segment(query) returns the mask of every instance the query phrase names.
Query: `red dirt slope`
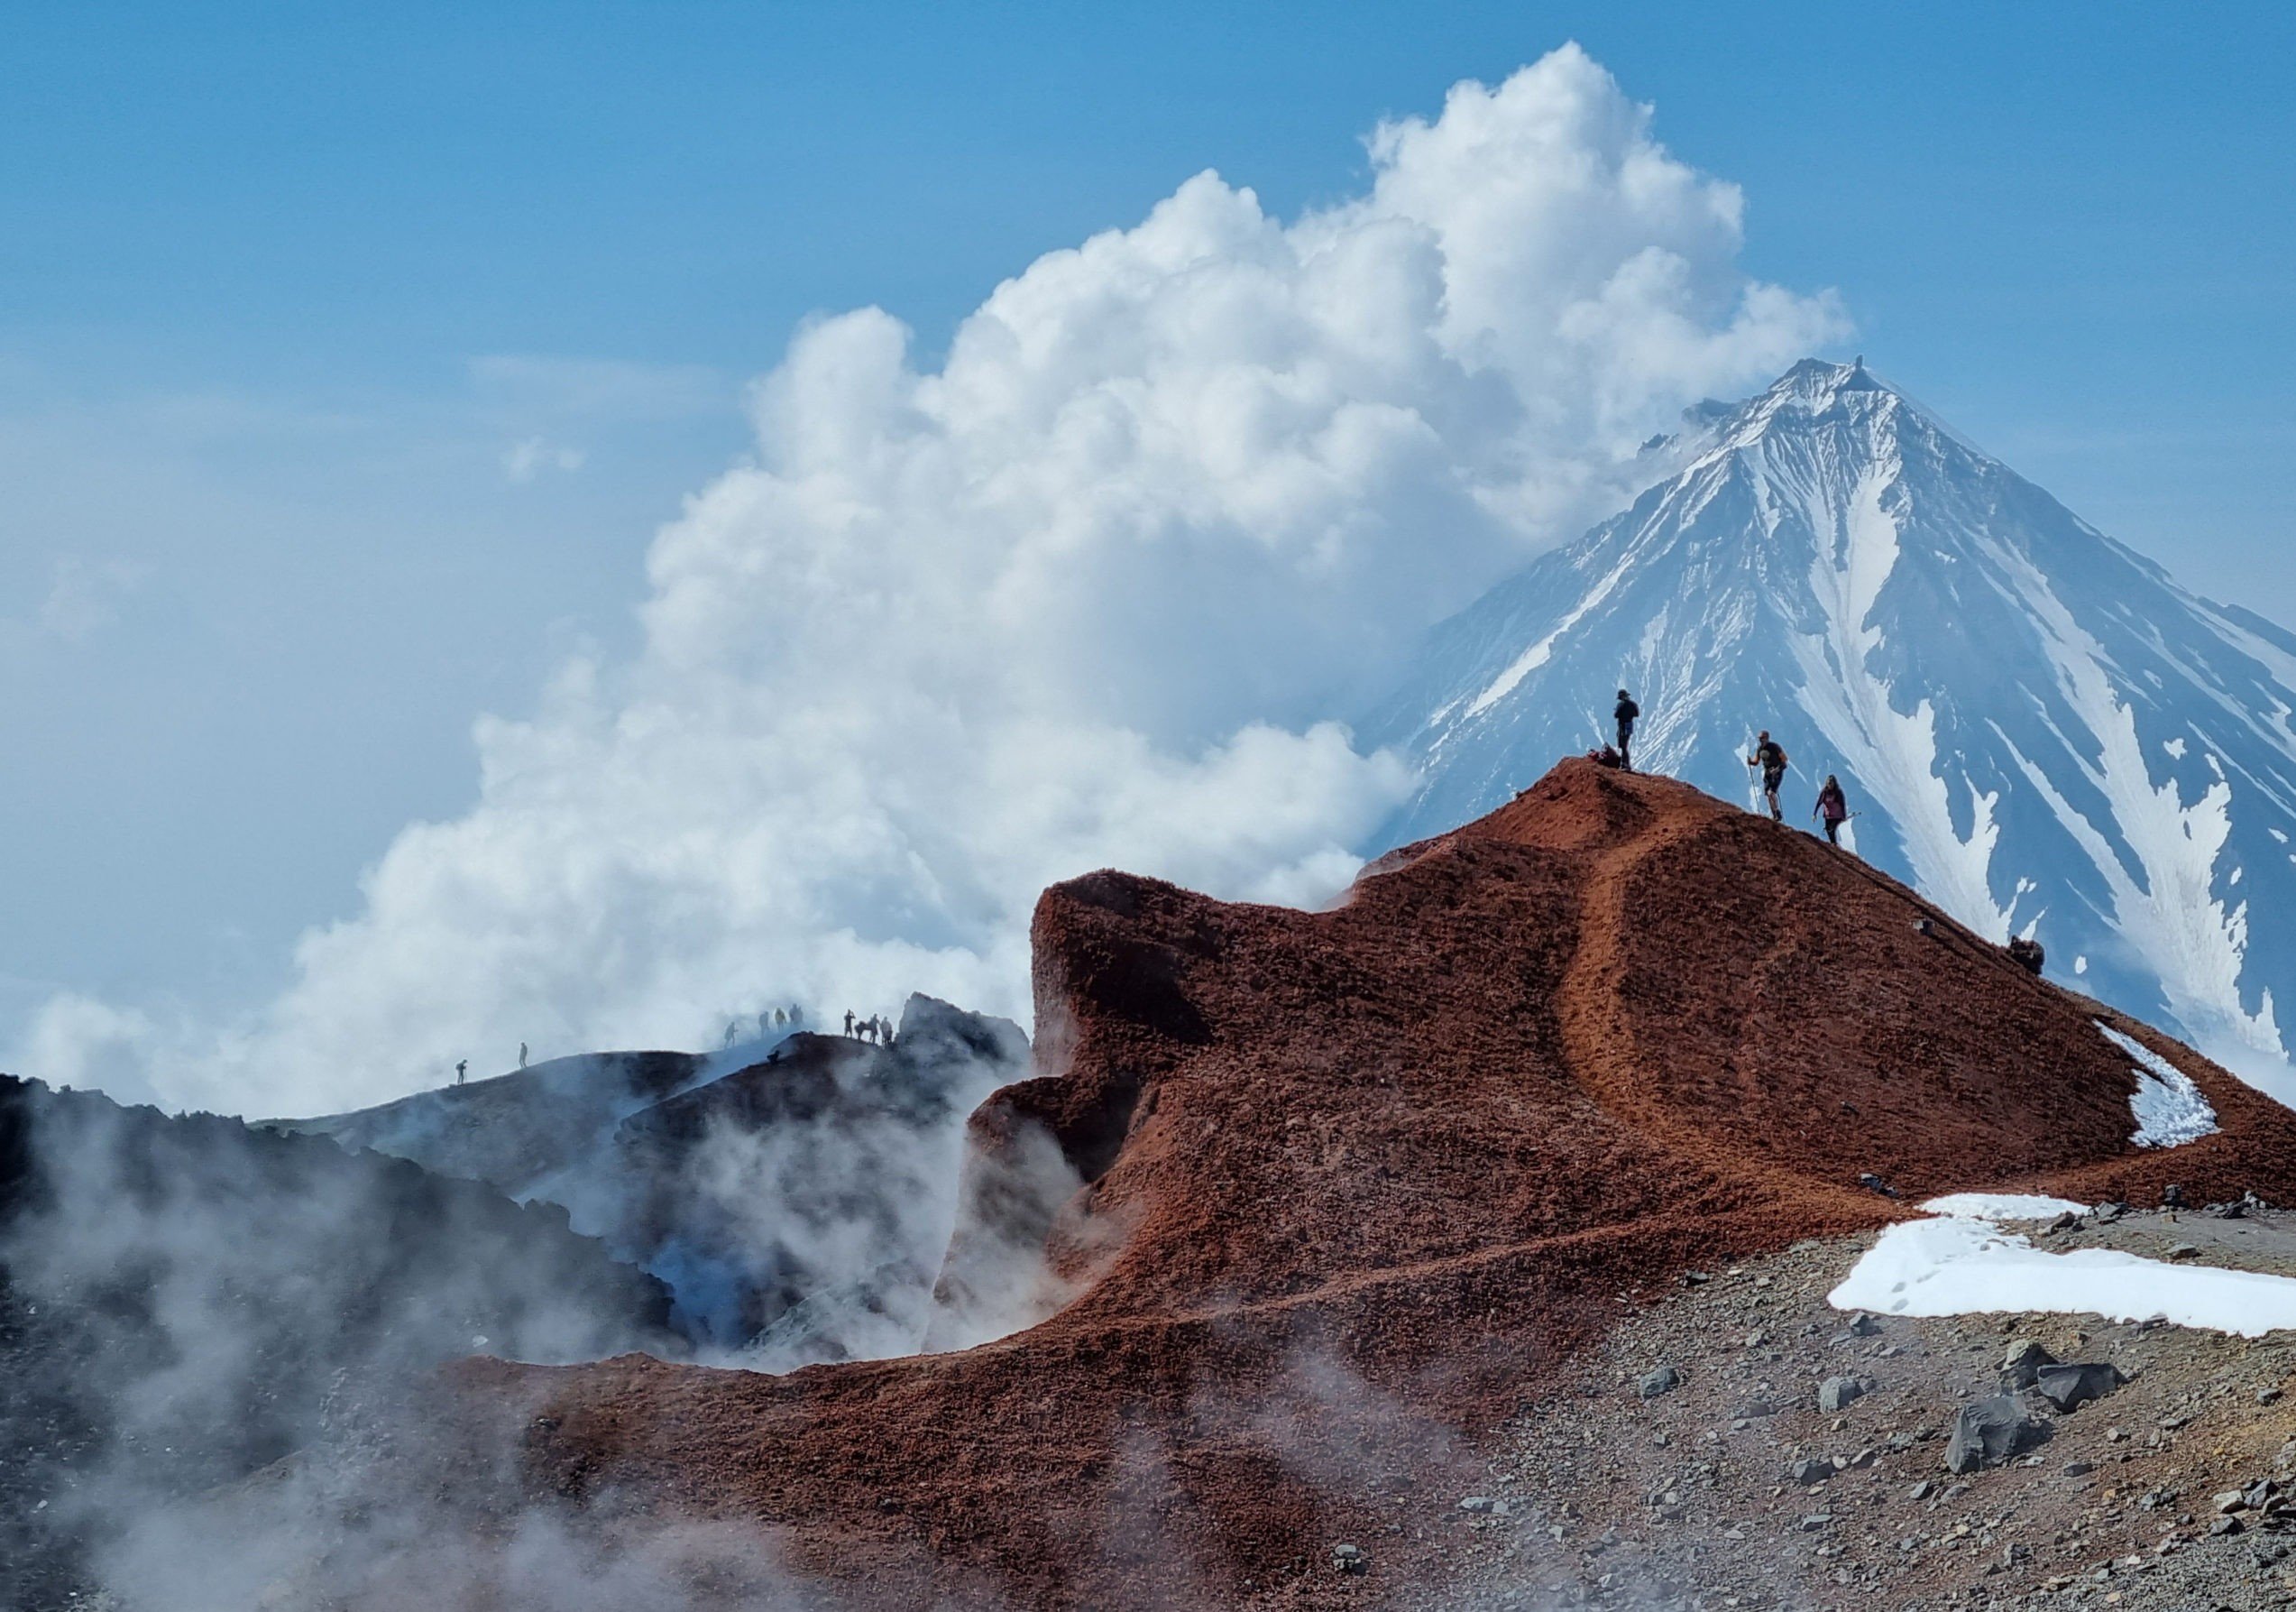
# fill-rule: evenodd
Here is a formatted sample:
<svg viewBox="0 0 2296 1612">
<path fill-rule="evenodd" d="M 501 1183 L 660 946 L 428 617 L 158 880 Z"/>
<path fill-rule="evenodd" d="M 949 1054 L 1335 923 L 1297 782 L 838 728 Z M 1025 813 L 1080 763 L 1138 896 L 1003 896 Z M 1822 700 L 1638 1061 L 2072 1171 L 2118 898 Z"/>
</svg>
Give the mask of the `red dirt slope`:
<svg viewBox="0 0 2296 1612">
<path fill-rule="evenodd" d="M 1345 907 L 1321 914 L 1222 904 L 1153 880 L 1100 872 L 1049 889 L 1035 917 L 1039 1065 L 1062 1071 L 1000 1092 L 976 1118 L 978 1200 L 1043 1243 L 1078 1296 L 1041 1325 L 974 1350 L 761 1377 L 629 1360 L 556 1371 L 473 1365 L 468 1378 L 540 1396 L 547 1418 L 528 1440 L 532 1479 L 559 1492 L 748 1520 L 859 1605 L 999 1598 L 1025 1606 L 1313 1605 L 1350 1596 L 1424 1602 L 1395 1489 L 1462 1459 L 1557 1359 L 1598 1334 L 1627 1294 L 1650 1294 L 1689 1267 L 1887 1221 L 1905 1210 L 1857 1184 L 1869 1171 L 1915 1200 L 1951 1188 L 2024 1187 L 2149 1201 L 2172 1179 L 2193 1196 L 2296 1197 L 2296 1117 L 2168 1039 L 2035 978 L 1855 859 L 1676 784 L 1568 761 L 1504 809 L 1370 870 Z M 2099 1018 L 2137 1036 L 2193 1076 L 2220 1113 L 2222 1133 L 2164 1154 L 2131 1147 L 2130 1063 L 2097 1031 Z M 1041 1225 L 996 1184 L 996 1165 L 1042 1125 L 1087 1184 Z M 1001 1279 L 978 1237 L 953 1248 L 945 1283 L 978 1291 Z M 1374 1558 L 1368 1582 L 1336 1580 L 1325 1556 L 1335 1540 L 1360 1541 Z"/>
</svg>

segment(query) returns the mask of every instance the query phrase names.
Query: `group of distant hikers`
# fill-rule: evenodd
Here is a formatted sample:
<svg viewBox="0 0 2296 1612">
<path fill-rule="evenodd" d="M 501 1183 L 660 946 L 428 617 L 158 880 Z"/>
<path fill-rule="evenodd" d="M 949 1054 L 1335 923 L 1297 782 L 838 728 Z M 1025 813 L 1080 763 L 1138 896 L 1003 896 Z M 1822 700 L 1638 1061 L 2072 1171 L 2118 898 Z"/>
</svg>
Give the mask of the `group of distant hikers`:
<svg viewBox="0 0 2296 1612">
<path fill-rule="evenodd" d="M 887 1046 L 895 1045 L 895 1030 L 892 1022 L 874 1015 L 865 1020 L 857 1021 L 854 1014 L 849 1009 L 844 1015 L 845 1035 L 849 1037 L 856 1037 Z"/>
<path fill-rule="evenodd" d="M 855 1014 L 849 1010 L 844 1014 L 844 1034 L 849 1037 L 863 1039 L 888 1047 L 895 1043 L 895 1027 L 891 1020 L 876 1016 L 857 1022 Z M 756 1016 L 757 1038 L 768 1039 L 776 1029 L 793 1029 L 803 1027 L 804 1014 L 799 1006 L 762 1010 Z M 730 1048 L 747 1038 L 748 1020 L 744 1017 L 729 1021 L 724 1033 L 723 1046 Z M 463 1059 L 455 1064 L 455 1084 L 467 1083 L 468 1059 Z M 518 1068 L 524 1071 L 528 1065 L 529 1049 L 522 1041 L 518 1051 Z"/>
<path fill-rule="evenodd" d="M 1754 756 L 1747 758 L 1748 768 L 1759 769 L 1763 797 L 1774 821 L 1783 821 L 1779 793 L 1790 763 L 1787 754 L 1766 729 L 1759 734 Z M 1841 827 L 1851 816 L 1845 793 L 1836 775 L 1829 774 L 1819 792 L 1811 815 L 1822 821 L 1829 843 L 1839 845 Z"/>
<path fill-rule="evenodd" d="M 1784 821 L 1779 795 L 1791 763 L 1787 754 L 1766 729 L 1759 732 L 1754 755 L 1746 758 L 1746 766 L 1759 772 L 1763 797 L 1774 821 Z M 1616 732 L 1615 748 L 1597 754 L 1596 759 L 1627 771 L 1632 771 L 1631 749 L 1634 730 L 1642 712 L 1628 689 L 1620 688 L 1613 712 Z M 1819 792 L 1811 815 L 1821 821 L 1829 843 L 1839 846 L 1841 826 L 1852 817 L 1839 776 L 1829 774 Z"/>
</svg>

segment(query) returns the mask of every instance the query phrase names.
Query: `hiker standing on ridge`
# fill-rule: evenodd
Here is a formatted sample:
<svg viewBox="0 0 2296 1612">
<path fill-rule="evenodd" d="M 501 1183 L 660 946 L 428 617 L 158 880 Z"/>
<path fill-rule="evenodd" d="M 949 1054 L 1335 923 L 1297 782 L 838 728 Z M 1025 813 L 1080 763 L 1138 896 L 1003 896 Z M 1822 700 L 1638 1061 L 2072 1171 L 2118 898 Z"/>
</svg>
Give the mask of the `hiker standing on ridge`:
<svg viewBox="0 0 2296 1612">
<path fill-rule="evenodd" d="M 1783 822 L 1778 795 L 1789 763 L 1787 755 L 1765 729 L 1759 735 L 1755 755 L 1747 759 L 1747 766 L 1760 769 L 1762 791 L 1774 822 Z"/>
<path fill-rule="evenodd" d="M 519 1045 L 518 1062 L 519 1069 L 523 1070 L 528 1066 L 528 1048 L 527 1043 L 521 1042 Z"/>
<path fill-rule="evenodd" d="M 850 1009 L 845 1012 L 844 1018 L 844 1035 L 850 1038 L 855 1035 L 855 1015 Z"/>
<path fill-rule="evenodd" d="M 1840 830 L 1851 815 L 1847 806 L 1845 795 L 1837 776 L 1829 774 L 1822 788 L 1814 809 L 1814 815 L 1821 816 L 1829 843 L 1838 846 Z"/>
<path fill-rule="evenodd" d="M 466 1082 L 467 1059 L 457 1062 L 456 1067 L 456 1082 L 458 1085 Z"/>
<path fill-rule="evenodd" d="M 1626 688 L 1620 688 L 1614 712 L 1621 770 L 1631 771 L 1630 743 L 1635 724 L 1639 714 L 1639 708 Z"/>
</svg>

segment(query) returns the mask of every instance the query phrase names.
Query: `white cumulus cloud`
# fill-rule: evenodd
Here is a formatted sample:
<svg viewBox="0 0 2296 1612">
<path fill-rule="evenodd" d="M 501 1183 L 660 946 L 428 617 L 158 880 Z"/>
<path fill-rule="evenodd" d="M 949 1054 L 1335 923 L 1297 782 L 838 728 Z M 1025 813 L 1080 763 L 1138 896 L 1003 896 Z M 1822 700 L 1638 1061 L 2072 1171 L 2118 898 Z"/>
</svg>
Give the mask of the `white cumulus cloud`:
<svg viewBox="0 0 2296 1612">
<path fill-rule="evenodd" d="M 458 1056 L 491 1072 L 510 1049 L 696 1044 L 735 1011 L 804 999 L 821 1018 L 891 1009 L 913 988 L 995 1012 L 1025 1012 L 1028 914 L 1046 881 L 1114 863 L 1241 898 L 1309 903 L 1344 886 L 1359 844 L 1408 785 L 1395 759 L 1361 754 L 1327 722 L 1425 626 L 1615 497 L 1634 442 L 1699 395 L 1746 386 L 1844 330 L 1836 304 L 1750 281 L 1740 269 L 1741 197 L 1655 143 L 1649 114 L 1580 51 L 1566 47 L 1496 87 L 1458 85 L 1437 116 L 1382 125 L 1365 194 L 1286 222 L 1214 172 L 1191 178 L 1141 221 L 1030 263 L 960 324 L 939 368 L 920 366 L 902 323 L 873 308 L 810 323 L 753 392 L 756 455 L 698 493 L 650 547 L 643 649 L 629 663 L 567 666 L 531 721 L 480 723 L 481 795 L 463 817 L 406 828 L 367 876 L 359 915 L 305 936 L 286 992 L 227 1034 L 186 1023 L 150 1030 L 150 1079 L 176 1101 L 271 1111 L 344 1107 L 438 1080 Z M 74 1078 L 67 1019 L 119 1034 L 79 1005 L 41 1024 L 42 1073 Z"/>
</svg>

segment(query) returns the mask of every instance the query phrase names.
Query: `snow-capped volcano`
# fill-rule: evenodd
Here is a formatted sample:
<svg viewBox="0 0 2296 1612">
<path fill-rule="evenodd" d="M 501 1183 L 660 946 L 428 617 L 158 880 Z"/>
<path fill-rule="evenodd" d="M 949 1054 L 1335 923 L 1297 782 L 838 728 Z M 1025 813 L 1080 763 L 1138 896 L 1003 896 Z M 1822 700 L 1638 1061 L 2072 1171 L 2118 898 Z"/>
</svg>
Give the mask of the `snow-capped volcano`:
<svg viewBox="0 0 2296 1612">
<path fill-rule="evenodd" d="M 2296 637 L 2247 612 L 2200 599 L 1856 364 L 1810 360 L 1736 410 L 1697 411 L 1694 436 L 1668 448 L 1684 466 L 1575 544 L 1542 557 L 1436 630 L 1406 684 L 1362 729 L 1364 739 L 1402 747 L 1423 769 L 1422 787 L 1384 835 L 1392 845 L 1483 813 L 1566 754 L 1607 739 L 1613 690 L 1630 687 L 1644 708 L 1636 762 L 1757 805 L 1748 757 L 1762 727 L 1788 750 L 1787 823 L 1806 824 L 1818 783 L 1838 772 L 1857 811 L 1844 840 L 1989 937 L 2031 933 L 2048 945 L 2051 972 L 2136 1014 L 2172 1021 L 2207 1052 L 2291 1101 L 2296 1095 L 2275 1009 L 2296 981 Z"/>
</svg>

